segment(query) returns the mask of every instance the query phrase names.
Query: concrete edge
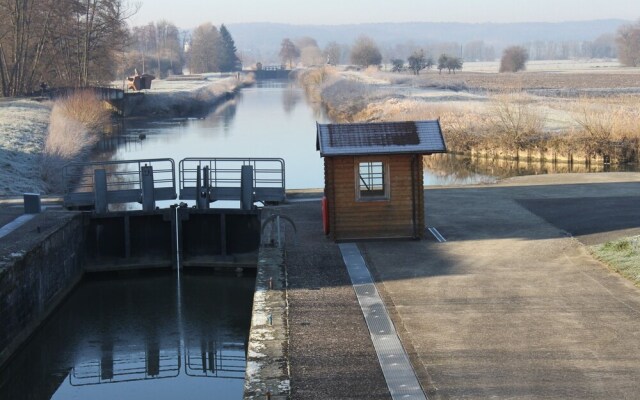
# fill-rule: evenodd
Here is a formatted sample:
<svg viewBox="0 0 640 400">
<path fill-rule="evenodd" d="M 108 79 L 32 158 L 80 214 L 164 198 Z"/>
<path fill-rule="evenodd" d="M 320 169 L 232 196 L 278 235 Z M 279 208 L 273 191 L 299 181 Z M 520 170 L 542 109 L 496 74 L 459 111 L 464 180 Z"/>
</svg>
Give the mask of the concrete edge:
<svg viewBox="0 0 640 400">
<path fill-rule="evenodd" d="M 19 331 L 14 333 L 13 338 L 4 348 L 0 348 L 0 368 L 3 368 L 34 333 L 51 315 L 56 308 L 63 302 L 80 281 L 85 273 L 82 269 L 78 267 L 78 272 L 70 275 L 63 286 L 57 288 L 50 298 L 34 311 L 34 315 L 26 321 Z M 17 252 L 15 257 L 11 254 L 9 261 L 5 259 L 4 255 L 0 255 L 0 280 L 5 279 L 4 274 L 11 275 L 15 274 L 14 269 L 18 268 L 33 267 L 29 264 L 24 265 L 26 261 L 35 254 L 43 252 L 47 255 L 46 250 L 50 250 L 56 247 L 53 243 L 57 237 L 66 238 L 68 229 L 73 229 L 73 224 L 77 225 L 77 229 L 82 230 L 84 225 L 84 219 L 82 214 L 77 213 L 64 223 L 45 233 L 44 237 Z M 50 266 L 65 269 L 65 264 L 80 263 L 81 255 L 71 248 L 68 252 L 69 259 L 65 260 L 60 264 Z M 63 245 L 74 245 L 67 240 L 62 240 Z M 20 285 L 27 285 L 31 282 L 19 281 Z M 2 298 L 0 302 L 3 306 L 6 299 Z M 46 260 L 52 264 L 55 260 Z M 35 279 L 42 279 L 38 274 Z"/>
<path fill-rule="evenodd" d="M 383 279 L 380 278 L 380 274 L 375 265 L 375 261 L 370 257 L 366 250 L 366 246 L 359 244 L 359 248 L 373 278 L 376 287 L 383 301 L 391 320 L 395 327 L 399 338 L 409 359 L 423 391 L 428 399 L 438 396 L 437 390 L 426 367 L 420 359 L 417 349 L 415 348 L 402 319 L 397 310 L 392 298 L 387 290 Z"/>
<path fill-rule="evenodd" d="M 288 355 L 289 332 L 288 327 L 288 305 L 286 289 L 286 275 L 283 251 L 277 248 L 261 247 L 259 253 L 251 324 L 247 354 L 247 361 L 244 388 L 244 399 L 290 399 L 290 377 Z"/>
</svg>

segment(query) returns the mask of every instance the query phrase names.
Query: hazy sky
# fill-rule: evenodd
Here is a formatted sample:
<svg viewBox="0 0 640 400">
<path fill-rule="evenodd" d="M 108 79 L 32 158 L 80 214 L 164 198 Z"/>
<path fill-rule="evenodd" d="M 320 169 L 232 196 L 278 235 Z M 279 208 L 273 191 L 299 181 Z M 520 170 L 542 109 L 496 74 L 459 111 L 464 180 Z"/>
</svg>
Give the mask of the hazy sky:
<svg viewBox="0 0 640 400">
<path fill-rule="evenodd" d="M 143 6 L 131 22 L 135 25 L 165 19 L 182 28 L 194 27 L 205 22 L 211 22 L 217 25 L 244 22 L 274 22 L 298 24 L 343 24 L 352 23 L 421 21 L 436 22 L 547 22 L 616 18 L 635 20 L 640 18 L 640 1 L 635 0 L 368 0 L 167 0 L 140 0 Z"/>
</svg>

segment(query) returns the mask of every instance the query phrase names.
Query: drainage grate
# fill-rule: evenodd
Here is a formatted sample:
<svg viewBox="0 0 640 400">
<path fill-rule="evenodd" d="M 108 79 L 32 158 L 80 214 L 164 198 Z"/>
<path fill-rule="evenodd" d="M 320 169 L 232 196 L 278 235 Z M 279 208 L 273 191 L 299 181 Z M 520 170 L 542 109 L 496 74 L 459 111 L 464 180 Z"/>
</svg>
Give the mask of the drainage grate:
<svg viewBox="0 0 640 400">
<path fill-rule="evenodd" d="M 340 249 L 368 327 L 386 382 L 393 399 L 427 399 L 420 386 L 414 371 L 398 337 L 392 322 L 374 284 L 369 271 L 355 243 L 338 244 Z"/>
</svg>

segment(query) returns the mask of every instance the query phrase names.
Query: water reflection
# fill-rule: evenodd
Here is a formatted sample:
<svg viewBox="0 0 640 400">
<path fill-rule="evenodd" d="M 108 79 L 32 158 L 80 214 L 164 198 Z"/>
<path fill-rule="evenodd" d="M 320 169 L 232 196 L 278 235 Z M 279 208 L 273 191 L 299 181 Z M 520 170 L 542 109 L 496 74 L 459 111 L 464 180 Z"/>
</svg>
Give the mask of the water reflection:
<svg viewBox="0 0 640 400">
<path fill-rule="evenodd" d="M 474 157 L 451 154 L 438 154 L 424 157 L 425 177 L 425 183 L 433 185 L 473 184 L 494 182 L 499 179 L 517 176 L 566 173 L 626 172 L 639 170 L 637 165 L 593 165 L 542 162 L 538 161 L 496 159 L 488 157 Z"/>
<path fill-rule="evenodd" d="M 177 161 L 189 157 L 259 157 L 284 158 L 286 165 L 286 188 L 291 189 L 322 188 L 324 184 L 323 162 L 315 148 L 316 122 L 324 123 L 329 122 L 320 107 L 312 107 L 297 84 L 284 80 L 260 81 L 253 87 L 243 89 L 236 98 L 219 106 L 215 111 L 203 118 L 138 120 L 126 122 L 123 136 L 129 138 L 146 137 L 136 142 L 121 141 L 110 139 L 108 144 L 103 145 L 104 152 L 95 156 L 99 160 L 110 159 L 124 160 L 137 159 L 172 158 Z M 452 155 L 435 155 L 425 157 L 424 180 L 427 185 L 471 184 L 492 182 L 498 179 L 519 175 L 576 172 L 599 172 L 606 169 L 601 166 L 592 166 L 543 163 L 528 163 L 525 159 L 519 162 L 493 159 L 463 157 Z M 629 170 L 629 167 L 612 167 L 612 170 Z"/>
<path fill-rule="evenodd" d="M 316 121 L 325 122 L 325 117 L 318 111 L 306 105 L 301 89 L 292 82 L 284 80 L 260 81 L 255 86 L 243 89 L 236 98 L 221 105 L 213 112 L 203 118 L 138 120 L 126 121 L 122 135 L 132 138 L 145 137 L 135 145 L 119 144 L 112 140 L 111 144 L 102 146 L 106 151 L 95 155 L 96 159 L 128 160 L 137 159 L 172 158 L 177 162 L 188 157 L 251 157 L 284 158 L 286 165 L 287 188 L 318 188 L 323 186 L 323 173 L 322 160 L 315 149 Z"/>
<path fill-rule="evenodd" d="M 291 83 L 282 93 L 282 105 L 283 109 L 286 114 L 290 114 L 295 108 L 302 98 L 300 90 L 295 87 Z"/>
<path fill-rule="evenodd" d="M 254 279 L 204 274 L 185 274 L 178 289 L 174 275 L 144 275 L 138 277 L 93 279 L 82 283 L 0 375 L 0 397 L 4 399 L 78 399 L 201 398 L 240 398 L 242 394 Z"/>
</svg>

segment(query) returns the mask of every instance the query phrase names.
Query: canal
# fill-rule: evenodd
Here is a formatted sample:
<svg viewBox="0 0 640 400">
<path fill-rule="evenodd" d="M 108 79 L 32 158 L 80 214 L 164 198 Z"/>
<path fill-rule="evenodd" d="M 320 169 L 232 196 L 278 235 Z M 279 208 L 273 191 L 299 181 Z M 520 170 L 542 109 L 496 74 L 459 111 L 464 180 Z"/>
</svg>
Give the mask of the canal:
<svg viewBox="0 0 640 400">
<path fill-rule="evenodd" d="M 101 141 L 97 158 L 103 160 L 121 160 L 163 158 L 173 158 L 176 162 L 187 157 L 255 157 L 284 158 L 286 165 L 286 189 L 318 189 L 324 186 L 323 162 L 316 150 L 316 123 L 330 123 L 322 111 L 308 103 L 302 89 L 293 82 L 282 80 L 269 81 L 258 81 L 255 86 L 242 89 L 236 98 L 224 104 L 215 111 L 203 118 L 162 119 L 127 121 L 121 135 L 108 137 Z M 638 170 L 638 165 L 629 166 L 573 165 L 521 161 L 495 160 L 446 154 L 425 157 L 424 179 L 425 185 L 462 185 L 493 182 L 498 179 L 515 176 L 554 173 L 617 171 Z"/>
<path fill-rule="evenodd" d="M 204 273 L 170 274 L 141 273 L 124 276 L 91 276 L 83 281 L 0 373 L 0 394 L 2 399 L 108 399 L 241 398 L 255 277 L 239 277 Z M 326 117 L 307 103 L 303 91 L 292 83 L 284 81 L 257 82 L 204 118 L 159 119 L 126 121 L 122 133 L 102 139 L 95 160 L 123 160 L 161 158 L 172 158 L 177 162 L 186 157 L 281 157 L 286 162 L 286 188 L 291 189 L 323 188 L 323 162 L 315 148 L 316 122 L 327 123 Z M 474 184 L 517 175 L 564 172 L 599 172 L 602 168 L 474 159 L 449 155 L 426 157 L 424 174 L 426 185 Z"/>
<path fill-rule="evenodd" d="M 0 374 L 0 392 L 2 399 L 209 399 L 237 399 L 242 398 L 248 335 L 250 325 L 255 276 L 242 277 L 193 272 L 181 275 L 179 282 L 174 274 L 141 273 L 128 276 L 94 276 L 84 280 L 36 333 Z"/>
</svg>

